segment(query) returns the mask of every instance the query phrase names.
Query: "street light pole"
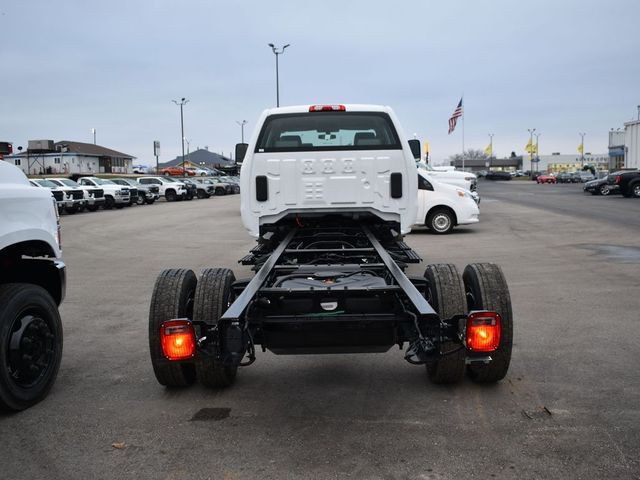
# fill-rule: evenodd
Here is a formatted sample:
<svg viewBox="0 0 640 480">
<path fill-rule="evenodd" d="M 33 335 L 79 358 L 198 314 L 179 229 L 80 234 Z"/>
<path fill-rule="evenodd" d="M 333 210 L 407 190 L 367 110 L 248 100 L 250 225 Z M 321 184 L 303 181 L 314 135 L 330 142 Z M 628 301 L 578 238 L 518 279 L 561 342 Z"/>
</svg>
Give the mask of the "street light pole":
<svg viewBox="0 0 640 480">
<path fill-rule="evenodd" d="M 93 140 L 94 145 L 96 145 L 96 129 L 94 128 L 92 128 Z"/>
<path fill-rule="evenodd" d="M 490 168 L 491 164 L 491 160 L 493 156 L 493 139 L 494 135 L 493 133 L 489 133 L 488 135 L 490 138 L 490 152 L 488 160 L 486 163 L 488 164 L 484 165 L 488 168 Z"/>
<path fill-rule="evenodd" d="M 244 125 L 248 122 L 245 120 L 241 120 L 243 121 L 236 121 L 237 124 L 241 126 L 241 143 L 244 143 Z"/>
<path fill-rule="evenodd" d="M 183 106 L 190 101 L 182 97 L 180 102 L 176 101 L 177 100 L 172 100 L 176 105 L 180 106 L 181 131 L 182 156 L 183 170 L 183 176 L 186 176 L 186 171 L 184 153 L 184 139 L 185 141 L 184 133 L 183 110 Z"/>
<path fill-rule="evenodd" d="M 581 167 L 584 167 L 584 138 L 586 134 L 587 133 L 579 133 L 579 134 L 581 137 Z"/>
<path fill-rule="evenodd" d="M 275 56 L 276 62 L 276 85 L 277 103 L 277 107 L 279 107 L 279 66 L 278 59 L 279 55 L 283 54 L 285 49 L 291 45 L 289 44 L 284 45 L 280 50 L 272 43 L 269 43 L 268 46 L 270 46 Z"/>
<path fill-rule="evenodd" d="M 533 140 L 532 142 L 533 135 L 536 130 L 535 128 L 531 129 L 527 129 L 530 134 L 529 148 L 530 158 L 530 176 L 532 179 L 533 175 Z"/>
<path fill-rule="evenodd" d="M 539 165 L 539 148 L 538 150 L 539 144 L 539 136 L 541 136 L 541 133 L 537 133 L 535 134 L 536 138 L 536 145 L 535 149 L 536 153 L 536 172 L 538 171 Z"/>
</svg>

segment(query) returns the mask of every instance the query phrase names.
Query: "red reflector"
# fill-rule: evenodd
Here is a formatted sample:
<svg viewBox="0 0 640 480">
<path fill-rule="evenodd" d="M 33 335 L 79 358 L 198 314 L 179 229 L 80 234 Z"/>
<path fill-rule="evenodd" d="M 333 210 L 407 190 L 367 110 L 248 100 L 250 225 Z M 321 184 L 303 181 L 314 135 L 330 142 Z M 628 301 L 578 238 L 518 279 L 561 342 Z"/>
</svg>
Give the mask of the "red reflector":
<svg viewBox="0 0 640 480">
<path fill-rule="evenodd" d="M 470 313 L 467 319 L 466 338 L 466 344 L 468 349 L 475 352 L 489 352 L 494 351 L 499 347 L 501 336 L 501 318 L 499 314 L 495 312 L 480 311 Z"/>
<path fill-rule="evenodd" d="M 616 184 L 620 184 L 621 182 L 621 176 L 619 175 L 618 174 L 615 178 L 615 182 Z"/>
<path fill-rule="evenodd" d="M 168 360 L 182 360 L 190 358 L 195 355 L 195 334 L 192 323 L 187 320 L 173 320 L 164 322 L 161 326 L 161 341 L 163 353 Z"/>
<path fill-rule="evenodd" d="M 334 111 L 346 111 L 346 107 L 343 105 L 314 105 L 309 107 L 309 112 L 313 112 Z"/>
</svg>

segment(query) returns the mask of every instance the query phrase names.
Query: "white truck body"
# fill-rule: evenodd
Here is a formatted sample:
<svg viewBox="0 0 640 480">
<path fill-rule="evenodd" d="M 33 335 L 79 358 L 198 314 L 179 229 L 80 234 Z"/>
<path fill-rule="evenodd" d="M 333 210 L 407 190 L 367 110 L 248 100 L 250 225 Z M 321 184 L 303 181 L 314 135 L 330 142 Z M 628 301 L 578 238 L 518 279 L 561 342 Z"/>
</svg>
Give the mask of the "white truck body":
<svg viewBox="0 0 640 480">
<path fill-rule="evenodd" d="M 428 164 L 420 162 L 417 165 L 419 170 L 425 171 L 432 177 L 441 182 L 460 187 L 466 190 L 475 191 L 477 184 L 477 176 L 472 173 L 453 170 L 444 170 L 436 169 Z"/>
<path fill-rule="evenodd" d="M 147 177 L 140 177 L 135 180 L 142 185 L 154 185 L 159 187 L 159 196 L 166 197 L 167 190 L 174 192 L 177 197 L 184 198 L 187 192 L 185 184 L 179 181 L 160 176 L 151 176 Z"/>
<path fill-rule="evenodd" d="M 102 205 L 105 203 L 104 190 L 101 188 L 85 185 L 81 185 L 67 178 L 46 178 L 50 181 L 59 185 L 61 189 L 65 189 L 68 191 L 77 189 L 83 191 L 83 199 L 86 206 L 91 207 Z"/>
<path fill-rule="evenodd" d="M 241 213 L 244 226 L 252 236 L 259 237 L 261 226 L 275 223 L 289 215 L 345 214 L 355 217 L 359 214 L 370 213 L 386 221 L 398 222 L 402 235 L 408 233 L 415 219 L 417 188 L 415 160 L 405 136 L 393 111 L 385 106 L 347 104 L 330 106 L 297 106 L 269 109 L 263 112 L 250 139 L 241 170 Z M 267 197 L 263 200 L 258 199 L 257 184 L 259 178 L 266 184 Z M 401 195 L 394 199 L 391 193 L 392 175 Z"/>
<path fill-rule="evenodd" d="M 110 180 L 94 177 L 83 177 L 78 180 L 79 185 L 91 187 L 98 189 L 102 189 L 104 196 L 108 203 L 111 202 L 116 205 L 122 205 L 130 203 L 130 197 L 129 188 L 116 184 Z"/>
<path fill-rule="evenodd" d="M 61 257 L 61 251 L 59 241 L 59 226 L 56 206 L 51 190 L 44 188 L 34 188 L 20 169 L 6 162 L 0 161 L 0 251 L 11 245 L 15 245 L 22 242 L 39 241 L 46 243 L 57 259 Z"/>
</svg>

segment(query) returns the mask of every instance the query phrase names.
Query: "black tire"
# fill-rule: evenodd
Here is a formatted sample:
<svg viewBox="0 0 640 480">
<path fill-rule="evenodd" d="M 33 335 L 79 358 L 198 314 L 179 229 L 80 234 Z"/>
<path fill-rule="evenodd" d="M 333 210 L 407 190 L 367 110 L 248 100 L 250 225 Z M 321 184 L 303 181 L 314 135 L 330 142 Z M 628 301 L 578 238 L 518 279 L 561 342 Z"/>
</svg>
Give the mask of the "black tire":
<svg viewBox="0 0 640 480">
<path fill-rule="evenodd" d="M 79 208 L 77 205 L 74 205 L 70 207 L 65 207 L 65 209 L 66 213 L 70 214 L 74 214 L 78 212 Z"/>
<path fill-rule="evenodd" d="M 121 204 L 115 204 L 115 208 L 118 209 L 123 209 L 125 205 L 126 204 L 119 203 Z M 127 206 L 129 206 L 128 203 Z"/>
<path fill-rule="evenodd" d="M 192 191 L 188 190 L 186 195 L 185 198 L 185 200 L 189 201 L 193 200 L 194 196 Z"/>
<path fill-rule="evenodd" d="M 472 380 L 479 383 L 494 383 L 504 378 L 508 370 L 511 357 L 513 338 L 513 317 L 510 296 L 506 280 L 499 266 L 491 263 L 478 263 L 468 265 L 465 269 L 463 275 L 469 310 L 483 310 L 494 311 L 500 314 L 502 320 L 501 327 L 501 339 L 498 349 L 490 354 L 492 360 L 489 364 L 468 366 L 467 373 Z"/>
<path fill-rule="evenodd" d="M 455 265 L 449 264 L 433 264 L 427 266 L 424 275 L 428 282 L 426 295 L 427 300 L 442 319 L 448 319 L 455 315 L 464 315 L 468 312 L 463 281 Z M 426 364 L 427 375 L 432 382 L 438 384 L 449 384 L 461 381 L 464 377 L 465 367 L 466 349 L 458 342 L 449 341 L 441 343 L 440 350 L 441 356 L 436 360 Z"/>
<path fill-rule="evenodd" d="M 225 188 L 219 187 L 215 189 L 215 193 L 217 196 L 221 196 L 226 194 Z"/>
<path fill-rule="evenodd" d="M 88 207 L 87 205 L 87 210 L 91 212 L 94 212 L 98 210 L 98 205 L 89 205 Z"/>
<path fill-rule="evenodd" d="M 184 318 L 193 318 L 193 301 L 197 283 L 197 279 L 193 271 L 188 269 L 168 269 L 161 272 L 156 281 L 151 300 L 149 319 L 149 346 L 152 365 L 156 378 L 160 384 L 170 387 L 184 387 L 193 383 L 195 379 L 195 364 L 186 362 L 169 363 L 163 354 L 160 336 L 160 328 L 163 322 L 173 319 Z"/>
<path fill-rule="evenodd" d="M 155 199 L 153 198 L 149 199 L 146 199 L 145 202 L 146 204 L 150 205 L 154 203 L 155 201 Z"/>
<path fill-rule="evenodd" d="M 447 234 L 451 232 L 456 222 L 455 215 L 451 210 L 444 208 L 434 208 L 427 216 L 425 222 L 425 226 L 431 230 L 434 234 Z"/>
<path fill-rule="evenodd" d="M 171 202 L 176 201 L 177 196 L 175 191 L 171 189 L 165 191 L 165 198 L 167 202 Z"/>
<path fill-rule="evenodd" d="M 110 210 L 114 207 L 115 203 L 115 201 L 112 196 L 105 196 L 105 200 L 104 209 L 106 210 Z"/>
<path fill-rule="evenodd" d="M 606 196 L 610 194 L 610 190 L 608 186 L 609 185 L 601 185 L 598 190 L 598 193 L 603 196 Z"/>
<path fill-rule="evenodd" d="M 139 205 L 144 205 L 145 203 L 145 195 L 144 193 L 140 193 L 137 195 L 136 204 Z"/>
<path fill-rule="evenodd" d="M 197 193 L 197 197 L 198 199 L 202 199 L 207 198 L 206 192 L 205 192 L 202 190 L 198 190 Z"/>
<path fill-rule="evenodd" d="M 204 322 L 211 326 L 216 325 L 219 319 L 229 306 L 232 300 L 232 293 L 231 286 L 235 279 L 233 272 L 229 269 L 223 268 L 208 268 L 203 271 L 197 286 L 194 301 L 194 321 Z M 204 386 L 211 388 L 222 388 L 230 386 L 235 380 L 238 366 L 223 366 L 216 360 L 212 358 L 202 358 L 196 365 L 196 373 L 198 381 Z"/>
<path fill-rule="evenodd" d="M 36 285 L 20 283 L 0 285 L 0 410 L 23 410 L 42 400 L 49 392 L 57 376 L 62 355 L 63 341 L 63 331 L 57 305 L 47 291 Z"/>
<path fill-rule="evenodd" d="M 640 182 L 636 182 L 630 185 L 630 191 L 632 192 L 632 196 L 636 198 L 640 198 Z"/>
</svg>

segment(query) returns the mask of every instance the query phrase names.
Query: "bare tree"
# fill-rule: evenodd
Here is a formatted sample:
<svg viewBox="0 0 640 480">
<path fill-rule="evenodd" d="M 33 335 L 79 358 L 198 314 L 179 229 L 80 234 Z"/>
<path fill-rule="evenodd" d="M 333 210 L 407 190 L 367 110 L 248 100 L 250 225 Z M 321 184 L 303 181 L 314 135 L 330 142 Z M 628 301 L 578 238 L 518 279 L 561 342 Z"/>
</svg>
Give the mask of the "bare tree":
<svg viewBox="0 0 640 480">
<path fill-rule="evenodd" d="M 473 160 L 483 160 L 487 158 L 487 157 L 484 151 L 480 149 L 469 149 L 464 152 L 464 161 Z M 452 163 L 456 161 L 461 162 L 463 158 L 463 154 L 456 154 L 449 157 L 449 159 Z"/>
</svg>

